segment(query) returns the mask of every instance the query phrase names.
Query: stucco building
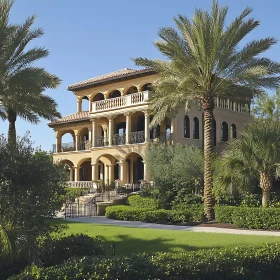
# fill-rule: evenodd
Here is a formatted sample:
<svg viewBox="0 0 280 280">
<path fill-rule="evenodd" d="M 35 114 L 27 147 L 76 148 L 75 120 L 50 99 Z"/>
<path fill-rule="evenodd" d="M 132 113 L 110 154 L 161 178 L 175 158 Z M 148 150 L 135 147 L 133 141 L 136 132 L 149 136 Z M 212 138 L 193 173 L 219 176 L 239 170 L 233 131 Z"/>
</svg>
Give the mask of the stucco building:
<svg viewBox="0 0 280 280">
<path fill-rule="evenodd" d="M 67 89 L 75 94 L 77 101 L 77 112 L 48 124 L 55 131 L 56 143 L 53 147 L 53 156 L 55 161 L 64 163 L 69 166 L 69 180 L 75 182 L 85 182 L 98 180 L 113 181 L 118 179 L 125 183 L 138 183 L 140 179 L 149 180 L 145 160 L 145 154 L 148 150 L 151 143 L 167 143 L 174 144 L 178 143 L 203 147 L 203 111 L 193 107 L 186 113 L 183 107 L 173 119 L 167 119 L 155 128 L 150 129 L 149 125 L 152 117 L 147 112 L 149 100 L 153 94 L 150 85 L 160 77 L 150 69 L 134 70 L 128 68 L 70 85 Z M 238 100 L 223 98 L 216 98 L 215 120 L 213 124 L 215 149 L 218 153 L 226 141 L 231 138 L 236 138 L 244 124 L 252 119 L 247 108 L 250 106 L 250 99 Z M 68 132 L 73 138 L 72 143 L 64 143 L 63 138 Z M 87 108 L 82 108 L 86 100 Z"/>
</svg>

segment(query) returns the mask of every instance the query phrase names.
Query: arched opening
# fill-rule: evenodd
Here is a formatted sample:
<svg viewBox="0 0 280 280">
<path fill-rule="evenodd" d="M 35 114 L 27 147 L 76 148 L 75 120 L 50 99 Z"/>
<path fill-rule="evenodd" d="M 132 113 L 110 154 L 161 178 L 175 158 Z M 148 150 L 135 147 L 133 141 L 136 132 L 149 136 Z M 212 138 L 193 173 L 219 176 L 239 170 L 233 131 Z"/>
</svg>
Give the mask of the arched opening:
<svg viewBox="0 0 280 280">
<path fill-rule="evenodd" d="M 212 126 L 213 140 L 213 145 L 216 146 L 216 122 L 214 118 L 212 122 Z"/>
<path fill-rule="evenodd" d="M 126 91 L 126 95 L 133 94 L 133 93 L 137 93 L 138 91 L 137 87 L 133 86 L 127 89 L 129 90 Z"/>
<path fill-rule="evenodd" d="M 223 122 L 221 126 L 221 141 L 224 142 L 228 141 L 228 124 L 225 122 Z"/>
<path fill-rule="evenodd" d="M 112 182 L 115 180 L 120 178 L 119 169 L 118 163 L 117 163 L 117 159 L 113 156 L 109 154 L 105 154 L 101 156 L 100 156 L 98 160 L 97 159 L 98 166 L 97 170 L 97 174 L 94 175 L 94 180 L 96 177 L 96 179 L 104 181 L 107 184 Z"/>
<path fill-rule="evenodd" d="M 137 112 L 133 114 L 131 118 L 131 132 L 129 136 L 129 142 L 130 144 L 139 143 L 144 143 L 145 141 L 145 120 L 144 113 L 142 112 Z"/>
<path fill-rule="evenodd" d="M 113 90 L 109 95 L 110 100 L 112 98 L 120 97 L 121 96 L 121 92 L 118 90 Z"/>
<path fill-rule="evenodd" d="M 87 128 L 83 128 L 79 133 L 78 140 L 79 138 L 78 146 L 78 150 L 88 150 L 90 149 L 89 134 L 89 129 Z"/>
<path fill-rule="evenodd" d="M 190 120 L 188 116 L 186 115 L 185 114 L 184 121 L 184 138 L 190 138 Z"/>
<path fill-rule="evenodd" d="M 80 164 L 79 169 L 79 181 L 92 181 L 92 172 L 91 161 L 92 160 L 88 159 L 86 160 Z"/>
<path fill-rule="evenodd" d="M 74 132 L 70 130 L 71 131 L 66 131 L 62 132 L 61 138 L 58 144 L 58 152 L 63 152 L 74 151 L 75 149 L 75 136 Z"/>
<path fill-rule="evenodd" d="M 139 184 L 141 179 L 142 181 L 144 178 L 144 166 L 143 159 L 139 154 L 132 152 L 134 153 L 129 154 L 126 159 L 126 180 L 128 184 Z"/>
<path fill-rule="evenodd" d="M 82 111 L 89 111 L 89 98 L 86 96 L 85 95 L 82 99 L 82 103 L 81 108 Z"/>
<path fill-rule="evenodd" d="M 151 83 L 147 83 L 145 84 L 141 87 L 141 91 L 148 91 L 152 90 L 152 84 Z"/>
<path fill-rule="evenodd" d="M 63 160 L 59 162 L 59 165 L 63 166 L 65 170 L 68 174 L 69 181 L 73 181 L 75 180 L 74 176 L 73 167 L 74 166 L 73 162 L 72 162 L 69 160 Z"/>
<path fill-rule="evenodd" d="M 199 139 L 199 121 L 197 117 L 196 116 L 193 120 L 193 139 Z"/>
<path fill-rule="evenodd" d="M 104 100 L 104 95 L 102 93 L 98 93 L 93 97 L 92 101 L 94 102 Z"/>
<path fill-rule="evenodd" d="M 231 134 L 230 132 L 231 136 L 231 139 L 233 139 L 237 138 L 237 131 L 236 126 L 237 125 L 233 124 L 231 126 Z"/>
<path fill-rule="evenodd" d="M 150 130 L 150 139 L 154 141 L 160 138 L 160 125 L 157 125 L 153 127 Z M 150 122 L 152 122 L 153 118 L 152 114 L 150 117 Z"/>
</svg>

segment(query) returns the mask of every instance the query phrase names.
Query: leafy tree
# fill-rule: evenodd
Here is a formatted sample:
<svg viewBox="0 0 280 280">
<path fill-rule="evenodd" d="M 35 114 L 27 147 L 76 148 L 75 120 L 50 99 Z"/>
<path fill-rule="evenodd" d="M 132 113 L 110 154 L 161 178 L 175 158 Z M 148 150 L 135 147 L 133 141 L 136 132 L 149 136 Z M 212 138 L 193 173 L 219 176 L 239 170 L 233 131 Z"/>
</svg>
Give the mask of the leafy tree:
<svg viewBox="0 0 280 280">
<path fill-rule="evenodd" d="M 136 64 L 151 68 L 161 76 L 153 86 L 155 94 L 150 103 L 150 110 L 154 116 L 151 126 L 158 124 L 166 117 L 173 117 L 184 103 L 188 108 L 191 102 L 201 103 L 204 114 L 204 194 L 205 212 L 208 219 L 213 219 L 214 215 L 212 194 L 213 178 L 212 156 L 213 150 L 213 137 L 212 124 L 214 119 L 215 97 L 233 97 L 237 98 L 252 96 L 252 94 L 262 94 L 265 88 L 277 88 L 280 80 L 280 64 L 274 62 L 267 58 L 260 57 L 260 54 L 267 50 L 277 42 L 274 38 L 267 38 L 259 40 L 254 40 L 240 48 L 239 43 L 253 30 L 261 23 L 248 17 L 253 10 L 247 7 L 233 22 L 226 26 L 226 18 L 229 7 L 219 7 L 217 2 L 213 1 L 211 13 L 197 9 L 191 20 L 179 14 L 174 20 L 179 32 L 172 27 L 161 28 L 158 34 L 161 39 L 154 44 L 169 60 L 151 60 L 144 58 L 135 59 Z"/>
<path fill-rule="evenodd" d="M 225 188 L 229 186 L 231 187 L 239 183 L 242 186 L 249 186 L 252 179 L 258 178 L 260 183 L 260 187 L 262 191 L 262 206 L 266 208 L 270 199 L 270 194 L 274 177 L 278 178 L 280 175 L 280 123 L 269 120 L 256 120 L 248 125 L 240 134 L 240 137 L 236 140 L 230 142 L 225 152 L 223 153 L 221 161 L 221 168 L 223 171 L 217 179 L 217 184 Z"/>
<path fill-rule="evenodd" d="M 10 139 L 15 142 L 16 140 L 16 132 L 15 123 L 18 116 L 32 123 L 38 123 L 40 117 L 50 120 L 56 117 L 60 117 L 60 113 L 56 110 L 57 104 L 51 97 L 43 94 L 43 91 L 48 88 L 55 88 L 61 83 L 58 77 L 49 73 L 44 69 L 33 65 L 37 60 L 47 57 L 49 53 L 45 48 L 37 47 L 27 48 L 28 44 L 34 39 L 38 38 L 44 34 L 41 28 L 30 30 L 36 18 L 34 15 L 30 17 L 21 25 L 11 25 L 9 22 L 9 14 L 14 2 L 15 1 L 1 0 L 0 3 L 0 85 L 0 99 L 1 107 L 0 117 L 8 120 L 9 124 L 8 134 Z"/>
<path fill-rule="evenodd" d="M 188 194 L 194 193 L 199 194 L 201 191 L 203 183 L 203 159 L 201 150 L 195 147 L 178 145 L 174 146 L 161 144 L 151 146 L 146 158 L 150 179 L 153 180 L 158 190 L 158 196 L 160 207 L 166 208 L 170 208 L 173 201 Z"/>
<path fill-rule="evenodd" d="M 280 89 L 277 89 L 275 94 L 270 96 L 270 95 L 266 93 L 263 95 L 256 98 L 255 103 L 252 109 L 252 115 L 257 119 L 269 119 L 273 121 L 279 121 L 280 119 Z"/>
</svg>

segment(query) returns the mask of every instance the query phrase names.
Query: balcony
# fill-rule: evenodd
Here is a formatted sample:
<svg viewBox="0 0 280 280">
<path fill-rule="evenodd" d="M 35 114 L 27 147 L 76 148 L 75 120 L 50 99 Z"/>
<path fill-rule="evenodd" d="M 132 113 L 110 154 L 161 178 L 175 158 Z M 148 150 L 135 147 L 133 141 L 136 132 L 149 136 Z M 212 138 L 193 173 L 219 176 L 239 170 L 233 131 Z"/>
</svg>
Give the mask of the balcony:
<svg viewBox="0 0 280 280">
<path fill-rule="evenodd" d="M 95 113 L 104 111 L 117 109 L 126 107 L 130 106 L 134 106 L 143 104 L 147 104 L 148 100 L 152 97 L 153 93 L 152 91 L 145 91 L 141 92 L 136 93 L 110 99 L 103 100 L 94 102 L 92 102 L 92 113 Z"/>
</svg>

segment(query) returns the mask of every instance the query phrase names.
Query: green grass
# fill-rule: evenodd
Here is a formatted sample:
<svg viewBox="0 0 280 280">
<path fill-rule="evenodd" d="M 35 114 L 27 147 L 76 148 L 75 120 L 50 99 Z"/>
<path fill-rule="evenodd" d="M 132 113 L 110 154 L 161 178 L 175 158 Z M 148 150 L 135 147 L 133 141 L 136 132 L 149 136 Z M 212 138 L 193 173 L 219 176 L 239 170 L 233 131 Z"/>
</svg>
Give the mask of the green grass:
<svg viewBox="0 0 280 280">
<path fill-rule="evenodd" d="M 93 224 L 81 223 L 66 223 L 69 227 L 65 233 L 68 234 L 75 234 L 82 233 L 93 237 L 97 237 L 104 241 L 107 253 L 112 254 L 112 243 L 115 242 L 116 253 L 117 255 L 147 252 L 145 253 L 162 252 L 180 252 L 194 250 L 216 248 L 220 248 L 228 246 L 250 245 L 255 245 L 267 242 L 280 242 L 280 237 L 268 236 L 241 235 L 210 233 L 202 233 L 155 229 L 145 229 Z"/>
</svg>

